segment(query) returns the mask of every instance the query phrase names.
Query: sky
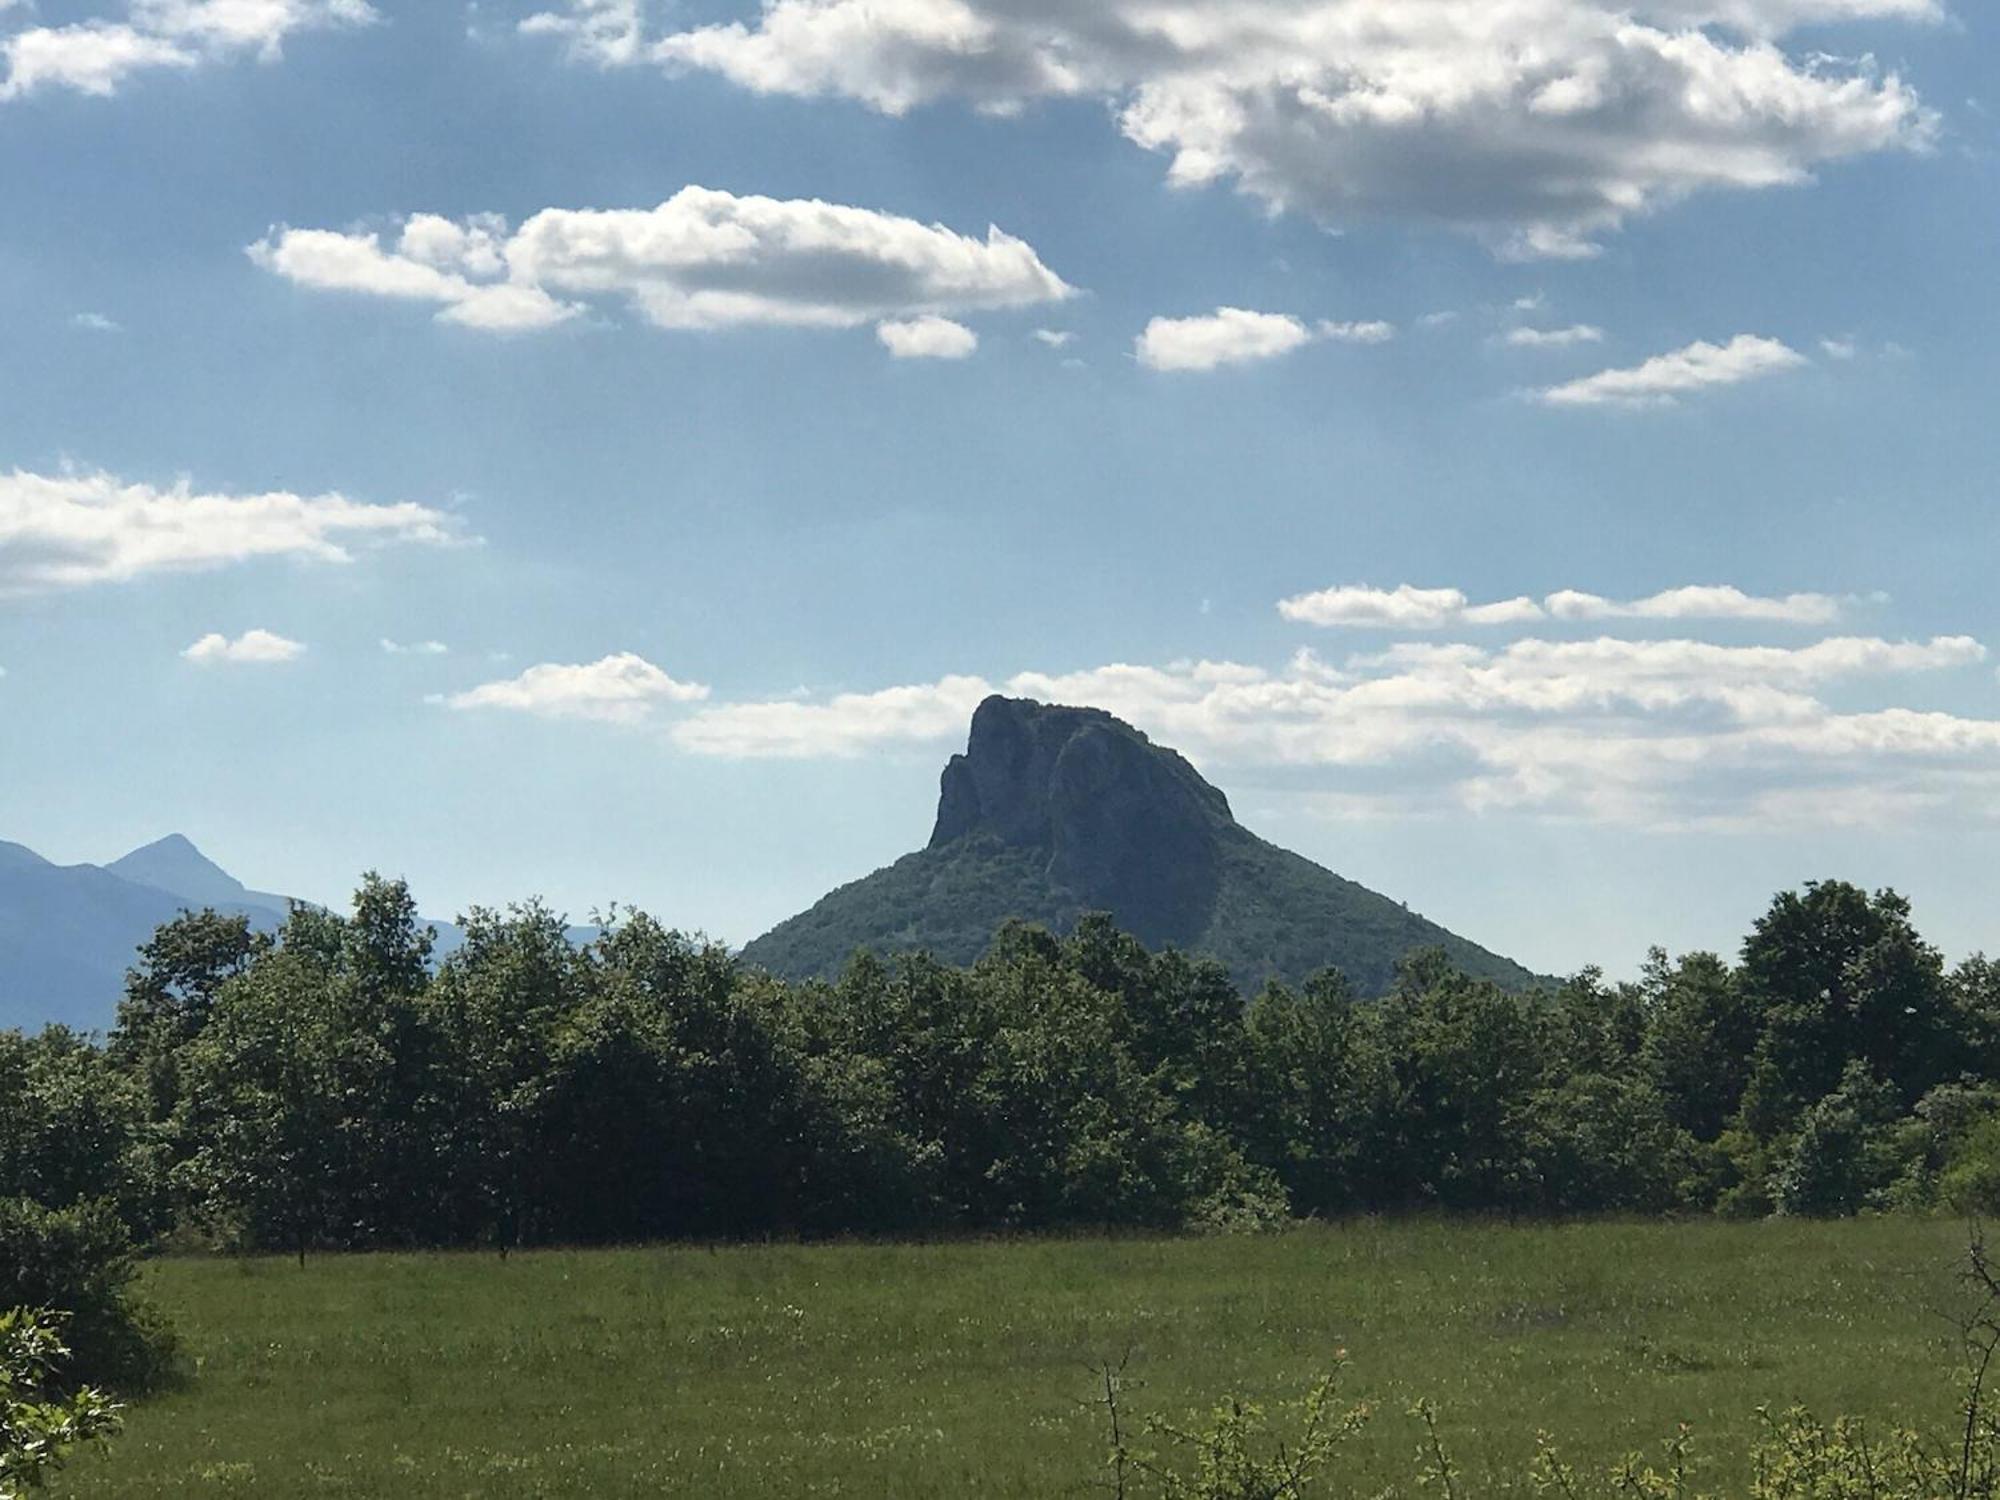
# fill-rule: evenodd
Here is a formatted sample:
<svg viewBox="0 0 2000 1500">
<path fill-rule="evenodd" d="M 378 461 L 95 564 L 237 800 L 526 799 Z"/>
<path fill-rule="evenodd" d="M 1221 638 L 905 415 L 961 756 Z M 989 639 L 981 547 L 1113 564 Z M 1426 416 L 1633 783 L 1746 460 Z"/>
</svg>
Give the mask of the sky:
<svg viewBox="0 0 2000 1500">
<path fill-rule="evenodd" d="M 252 886 L 331 901 L 370 867 L 405 876 L 433 914 L 541 895 L 578 918 L 616 901 L 737 944 L 927 839 L 940 769 L 989 691 L 1106 707 L 1188 755 L 1257 831 L 1541 971 L 1633 973 L 1649 948 L 1733 950 L 1774 891 L 1821 877 L 1900 889 L 1948 955 L 2000 947 L 1991 849 L 2000 808 L 2000 597 L 1994 583 L 2000 15 L 1967 0 L 755 0 L 0 0 L 0 834 L 62 861 L 101 861 L 178 830 Z"/>
</svg>

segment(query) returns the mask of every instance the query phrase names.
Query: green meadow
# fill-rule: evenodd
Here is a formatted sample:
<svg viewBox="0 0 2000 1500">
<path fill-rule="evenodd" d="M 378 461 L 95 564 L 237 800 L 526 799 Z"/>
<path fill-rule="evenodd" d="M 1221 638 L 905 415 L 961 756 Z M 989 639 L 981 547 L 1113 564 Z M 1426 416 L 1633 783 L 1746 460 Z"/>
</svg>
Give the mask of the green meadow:
<svg viewBox="0 0 2000 1500">
<path fill-rule="evenodd" d="M 1088 1492 L 1105 1444 L 1089 1366 L 1128 1356 L 1129 1406 L 1178 1414 L 1234 1391 L 1259 1399 L 1292 1398 L 1343 1349 L 1348 1392 L 1377 1403 L 1375 1418 L 1347 1452 L 1341 1491 L 1413 1490 L 1418 1429 L 1405 1408 L 1429 1396 L 1471 1490 L 1522 1489 L 1537 1429 L 1551 1430 L 1574 1462 L 1604 1465 L 1692 1423 L 1718 1484 L 1736 1477 L 1757 1406 L 1799 1403 L 1883 1420 L 1938 1421 L 1949 1414 L 1962 1228 L 1930 1220 L 1512 1226 L 1497 1222 L 1368 1221 L 1255 1237 L 642 1249 L 493 1256 L 472 1254 L 168 1260 L 149 1267 L 144 1290 L 180 1328 L 193 1368 L 184 1385 L 133 1409 L 125 1435 L 72 1468 L 61 1493 L 107 1497 L 342 1495 L 396 1497 L 919 1495 L 1048 1496 Z"/>
</svg>

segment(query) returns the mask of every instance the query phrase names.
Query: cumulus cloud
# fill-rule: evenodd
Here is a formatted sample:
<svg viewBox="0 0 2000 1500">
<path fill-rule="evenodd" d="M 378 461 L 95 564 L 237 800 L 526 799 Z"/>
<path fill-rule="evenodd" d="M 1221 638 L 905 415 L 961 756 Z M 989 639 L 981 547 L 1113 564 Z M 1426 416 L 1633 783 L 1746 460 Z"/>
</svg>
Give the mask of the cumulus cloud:
<svg viewBox="0 0 2000 1500">
<path fill-rule="evenodd" d="M 815 200 L 780 200 L 688 186 L 655 208 L 639 210 L 542 210 L 512 231 L 494 215 L 456 222 L 423 213 L 405 221 L 391 244 L 381 234 L 278 227 L 247 250 L 254 263 L 299 285 L 432 304 L 442 320 L 489 331 L 543 329 L 577 315 L 593 297 L 619 298 L 660 329 L 697 330 L 753 325 L 841 328 L 1060 302 L 1074 292 L 1026 243 L 991 226 L 982 238 L 896 215 Z"/>
<path fill-rule="evenodd" d="M 894 358 L 962 360 L 973 354 L 978 346 L 978 337 L 971 329 L 951 320 L 932 315 L 905 321 L 889 320 L 878 324 L 876 331 L 879 339 Z"/>
<path fill-rule="evenodd" d="M 1324 627 L 1355 627 L 1404 631 L 1531 623 L 1550 618 L 1563 621 L 1645 620 L 1650 621 L 1740 621 L 1813 625 L 1831 624 L 1842 615 L 1846 600 L 1823 593 L 1797 593 L 1781 596 L 1755 596 L 1729 585 L 1691 585 L 1668 589 L 1638 600 L 1619 601 L 1583 591 L 1559 590 L 1538 601 L 1526 596 L 1475 605 L 1456 588 L 1420 588 L 1406 584 L 1389 591 L 1366 585 L 1344 585 L 1289 597 L 1278 602 L 1279 614 L 1292 622 Z"/>
<path fill-rule="evenodd" d="M 1385 342 L 1395 336 L 1394 325 L 1382 321 L 1348 322 L 1323 321 L 1311 327 L 1296 317 L 1224 306 L 1211 314 L 1182 318 L 1154 317 L 1134 343 L 1139 364 L 1158 371 L 1209 371 L 1225 365 L 1248 363 L 1279 357 L 1317 339 L 1366 344 Z"/>
<path fill-rule="evenodd" d="M 85 331 L 105 333 L 120 333 L 124 331 L 122 325 L 105 315 L 94 311 L 86 311 L 74 315 L 71 320 L 72 326 Z"/>
<path fill-rule="evenodd" d="M 1545 604 L 1551 616 L 1566 620 L 1638 619 L 1645 620 L 1735 620 L 1813 625 L 1831 623 L 1843 613 L 1843 599 L 1821 593 L 1795 593 L 1779 597 L 1753 597 L 1732 586 L 1704 585 L 1669 589 L 1640 600 L 1621 602 L 1578 591 L 1560 591 L 1547 597 Z"/>
<path fill-rule="evenodd" d="M 203 665 L 222 664 L 270 665 L 292 661 L 305 653 L 306 647 L 300 643 L 264 629 L 251 629 L 233 639 L 217 632 L 207 633 L 180 653 L 186 660 Z"/>
<path fill-rule="evenodd" d="M 59 26 L 32 25 L 0 35 L 0 102 L 53 88 L 102 97 L 111 96 L 132 75 L 151 70 L 192 68 L 249 54 L 269 61 L 279 56 L 286 39 L 297 32 L 371 23 L 378 15 L 365 0 L 132 0 L 122 17 L 102 16 Z M 0 6 L 0 12 L 27 8 Z"/>
<path fill-rule="evenodd" d="M 692 753 L 729 758 L 776 758 L 853 757 L 886 745 L 942 740 L 962 731 L 974 707 L 993 690 L 985 680 L 972 676 L 949 676 L 934 684 L 890 688 L 878 692 L 840 694 L 822 702 L 788 699 L 721 705 L 697 711 L 670 730 L 672 741 Z"/>
<path fill-rule="evenodd" d="M 1820 165 L 1870 152 L 1926 145 L 1936 122 L 1906 83 L 1865 60 L 1844 64 L 1785 41 L 1797 28 L 1858 20 L 1925 21 L 1938 15 L 1930 0 L 1111 0 L 1065 6 L 1027 0 L 764 0 L 757 18 L 658 30 L 641 0 L 575 0 L 531 18 L 524 30 L 563 39 L 571 57 L 601 66 L 712 72 L 758 93 L 851 99 L 892 115 L 945 99 L 1004 116 L 1044 98 L 1105 100 L 1126 138 L 1165 157 L 1173 184 L 1228 183 L 1273 210 L 1300 210 L 1332 224 L 1381 219 L 1436 224 L 1476 233 L 1510 258 L 1579 258 L 1596 253 L 1599 235 L 1702 191 L 1804 183 Z"/>
<path fill-rule="evenodd" d="M 1311 340 L 1310 330 L 1294 317 L 1223 306 L 1211 315 L 1176 319 L 1153 317 L 1135 343 L 1136 356 L 1144 367 L 1162 371 L 1209 371 L 1223 365 L 1262 361 L 1293 351 Z"/>
<path fill-rule="evenodd" d="M 1037 341 L 1052 349 L 1062 349 L 1071 344 L 1076 336 L 1072 331 L 1041 328 L 1035 330 L 1033 336 Z"/>
<path fill-rule="evenodd" d="M 1407 630 L 1431 630 L 1457 625 L 1500 625 L 1542 619 L 1543 611 L 1533 599 L 1525 597 L 1479 605 L 1472 604 L 1465 593 L 1455 588 L 1419 588 L 1406 584 L 1389 591 L 1362 585 L 1345 585 L 1291 597 L 1278 602 L 1280 615 L 1294 622 L 1327 627 L 1344 626 Z"/>
<path fill-rule="evenodd" d="M 399 248 L 387 251 L 374 234 L 281 228 L 247 248 L 253 263 L 296 284 L 318 290 L 343 291 L 438 305 L 438 320 L 490 332 L 539 330 L 560 323 L 582 311 L 577 304 L 559 301 L 537 286 L 501 281 L 476 282 L 458 270 L 448 270 Z"/>
<path fill-rule="evenodd" d="M 515 711 L 552 719 L 582 719 L 624 724 L 640 724 L 661 707 L 699 702 L 711 693 L 707 685 L 679 681 L 635 653 L 611 654 L 591 664 L 569 665 L 547 663 L 533 666 L 513 678 L 490 682 L 441 699 L 452 710 L 497 709 Z"/>
<path fill-rule="evenodd" d="M 1511 330 L 1504 336 L 1504 342 L 1513 347 L 1535 349 L 1557 349 L 1602 342 L 1604 335 L 1602 328 L 1587 324 L 1578 324 L 1556 329 L 1544 329 L 1529 327 L 1518 327 Z"/>
<path fill-rule="evenodd" d="M 1653 407 L 1674 405 L 1683 396 L 1711 388 L 1738 384 L 1795 369 L 1807 363 L 1807 358 L 1778 340 L 1742 333 L 1723 346 L 1699 341 L 1682 349 L 1648 359 L 1637 367 L 1608 369 L 1580 379 L 1544 389 L 1537 394 L 1543 403 L 1558 406 L 1594 406 Z"/>
<path fill-rule="evenodd" d="M 384 636 L 379 643 L 383 653 L 391 655 L 441 656 L 449 654 L 449 646 L 437 640 L 425 640 L 405 644 Z"/>
<path fill-rule="evenodd" d="M 1862 821 L 1928 810 L 2000 820 L 2000 722 L 1915 710 L 1892 703 L 1845 712 L 1830 708 L 1818 694 L 1836 684 L 1848 697 L 1904 677 L 1964 671 L 1986 660 L 1985 648 L 1965 636 L 1916 641 L 1837 636 L 1800 647 L 1726 646 L 1695 640 L 1520 640 L 1494 650 L 1461 643 L 1408 643 L 1332 665 L 1305 651 L 1277 670 L 1236 662 L 1119 663 L 1067 672 L 1025 671 L 999 682 L 969 676 L 829 698 L 711 705 L 695 711 L 672 728 L 673 742 L 691 753 L 729 757 L 849 757 L 901 746 L 943 747 L 961 738 L 971 708 L 991 690 L 1106 708 L 1218 771 L 1334 800 L 1352 814 L 1389 805 L 1400 812 L 1453 808 L 1652 827 L 1739 826 L 1783 820 Z"/>
<path fill-rule="evenodd" d="M 40 475 L 17 470 L 0 476 L 0 595 L 122 582 L 155 572 L 206 569 L 268 557 L 289 556 L 334 563 L 350 562 L 357 546 L 404 544 L 445 545 L 463 539 L 456 521 L 445 513 L 411 502 L 372 505 L 335 493 L 309 497 L 287 492 L 240 495 L 197 492 L 187 480 L 167 490 L 98 473 Z"/>
</svg>

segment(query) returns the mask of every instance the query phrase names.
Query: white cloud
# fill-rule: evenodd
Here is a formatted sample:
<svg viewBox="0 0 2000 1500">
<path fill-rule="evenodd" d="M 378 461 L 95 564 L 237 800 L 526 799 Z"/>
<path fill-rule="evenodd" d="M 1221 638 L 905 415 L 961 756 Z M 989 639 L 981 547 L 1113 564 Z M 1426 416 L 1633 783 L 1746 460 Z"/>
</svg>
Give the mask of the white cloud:
<svg viewBox="0 0 2000 1500">
<path fill-rule="evenodd" d="M 1283 355 L 1311 341 L 1311 331 L 1295 317 L 1221 306 L 1212 315 L 1173 319 L 1155 316 L 1136 341 L 1135 349 L 1139 364 L 1158 371 L 1209 371 L 1223 365 L 1259 361 Z"/>
<path fill-rule="evenodd" d="M 1795 27 L 1867 19 L 1926 21 L 1939 13 L 1929 0 L 1116 0 L 1061 6 L 1042 0 L 764 0 L 759 17 L 655 32 L 640 0 L 576 0 L 531 19 L 524 30 L 565 39 L 571 57 L 600 65 L 710 71 L 758 93 L 850 98 L 892 115 L 947 98 L 1002 116 L 1043 98 L 1106 100 L 1126 138 L 1169 159 L 1168 179 L 1179 186 L 1226 181 L 1274 210 L 1298 209 L 1329 223 L 1390 219 L 1470 230 L 1510 257 L 1578 258 L 1596 253 L 1596 236 L 1702 191 L 1802 183 L 1824 162 L 1928 143 L 1936 122 L 1899 77 L 1782 45 Z"/>
<path fill-rule="evenodd" d="M 681 682 L 638 655 L 628 652 L 609 655 L 591 664 L 569 665 L 547 663 L 530 667 L 514 678 L 487 683 L 441 699 L 451 710 L 498 709 L 522 712 L 545 718 L 571 718 L 627 724 L 641 723 L 658 708 L 702 701 L 711 691 L 704 684 Z"/>
<path fill-rule="evenodd" d="M 1645 620 L 1652 621 L 1740 621 L 1813 625 L 1831 624 L 1842 615 L 1846 600 L 1824 593 L 1796 593 L 1779 597 L 1755 596 L 1728 585 L 1692 585 L 1668 589 L 1638 600 L 1620 601 L 1576 590 L 1557 590 L 1539 602 L 1526 596 L 1475 605 L 1457 588 L 1419 588 L 1406 584 L 1389 591 L 1365 585 L 1343 585 L 1279 600 L 1278 613 L 1292 622 L 1325 627 L 1352 627 L 1397 630 L 1435 630 L 1448 627 L 1518 625 L 1552 618 L 1563 621 Z"/>
<path fill-rule="evenodd" d="M 982 678 L 953 675 L 933 684 L 838 695 L 820 704 L 789 697 L 763 702 L 720 705 L 699 711 L 675 726 L 670 736 L 680 747 L 697 754 L 729 758 L 777 758 L 854 757 L 884 745 L 942 740 L 962 731 L 974 707 L 993 690 Z"/>
<path fill-rule="evenodd" d="M 1430 630 L 1456 625 L 1500 625 L 1541 619 L 1543 609 L 1527 597 L 1474 606 L 1462 591 L 1452 588 L 1424 589 L 1405 584 L 1389 591 L 1362 585 L 1341 586 L 1282 599 L 1277 606 L 1281 616 L 1296 623 L 1326 626 Z"/>
<path fill-rule="evenodd" d="M 1076 335 L 1070 331 L 1041 328 L 1034 331 L 1033 337 L 1039 342 L 1052 349 L 1062 349 L 1074 342 Z"/>
<path fill-rule="evenodd" d="M 504 222 L 490 215 L 459 223 L 421 214 L 404 222 L 392 248 L 377 234 L 278 227 L 248 250 L 255 263 L 300 285 L 436 304 L 442 320 L 487 330 L 542 329 L 576 315 L 590 296 L 622 298 L 657 328 L 688 330 L 760 325 L 848 328 L 876 322 L 1057 303 L 1074 293 L 1024 242 L 990 226 L 983 239 L 900 216 L 814 200 L 779 200 L 690 186 L 648 210 L 542 210 L 510 234 Z"/>
<path fill-rule="evenodd" d="M 232 639 L 220 633 L 207 633 L 180 653 L 187 660 L 200 664 L 236 664 L 269 665 L 293 661 L 305 653 L 306 647 L 300 643 L 264 629 L 251 629 Z"/>
<path fill-rule="evenodd" d="M 439 304 L 439 320 L 491 332 L 517 332 L 548 328 L 575 316 L 582 308 L 557 300 L 538 287 L 502 282 L 474 283 L 464 275 L 400 252 L 385 251 L 376 235 L 282 228 L 247 249 L 254 264 L 306 288 L 364 293 L 385 298 Z"/>
<path fill-rule="evenodd" d="M 442 656 L 449 653 L 449 646 L 437 640 L 426 640 L 404 643 L 385 637 L 380 639 L 380 647 L 385 654 L 394 655 Z"/>
<path fill-rule="evenodd" d="M 1348 322 L 1322 321 L 1316 326 L 1319 336 L 1338 342 L 1377 344 L 1393 340 L 1396 334 L 1395 326 L 1389 322 L 1378 320 Z"/>
<path fill-rule="evenodd" d="M 1318 339 L 1373 345 L 1394 338 L 1395 325 L 1379 321 L 1351 322 L 1322 321 L 1310 328 L 1296 317 L 1221 306 L 1213 314 L 1183 318 L 1154 317 L 1134 343 L 1139 364 L 1158 371 L 1209 371 L 1225 365 L 1273 359 Z"/>
<path fill-rule="evenodd" d="M 0 102 L 48 89 L 65 89 L 98 97 L 111 96 L 131 76 L 152 69 L 192 69 L 204 63 L 227 61 L 243 55 L 275 60 L 288 36 L 301 31 L 367 24 L 379 18 L 364 0 L 132 0 L 122 18 L 98 17 L 60 26 L 31 26 L 0 36 L 0 58 L 6 65 L 0 80 Z"/>
<path fill-rule="evenodd" d="M 105 333 L 120 333 L 124 331 L 122 326 L 114 320 L 100 313 L 92 311 L 85 311 L 74 315 L 71 320 L 72 326 L 85 331 Z"/>
<path fill-rule="evenodd" d="M 1963 636 L 1918 642 L 1839 636 L 1796 648 L 1723 646 L 1695 640 L 1520 640 L 1494 651 L 1465 644 L 1405 644 L 1333 666 L 1304 651 L 1279 670 L 1228 662 L 1126 663 L 1066 672 L 1022 672 L 1000 683 L 969 676 L 801 703 L 792 699 L 704 706 L 675 725 L 672 740 L 688 752 L 725 757 L 850 757 L 907 745 L 941 748 L 961 739 L 972 708 L 989 690 L 1108 709 L 1208 766 L 1338 803 L 1352 815 L 1387 806 L 1404 815 L 1451 808 L 1652 827 L 1743 827 L 1780 821 L 1855 822 L 1932 815 L 2000 821 L 2000 720 L 1969 719 L 1894 705 L 1836 712 L 1816 695 L 1835 683 L 1849 696 L 1906 676 L 1962 671 L 1986 660 L 1985 648 Z"/>
<path fill-rule="evenodd" d="M 905 321 L 890 320 L 878 324 L 876 332 L 879 339 L 894 358 L 961 360 L 973 354 L 979 345 L 977 335 L 970 329 L 954 321 L 932 315 Z"/>
<path fill-rule="evenodd" d="M 1587 324 L 1577 324 L 1557 329 L 1543 329 L 1527 327 L 1515 327 L 1505 335 L 1504 342 L 1511 346 L 1534 349 L 1563 348 L 1602 342 L 1605 334 L 1601 328 Z"/>
<path fill-rule="evenodd" d="M 1831 623 L 1842 615 L 1843 600 L 1823 593 L 1796 593 L 1780 597 L 1753 597 L 1732 586 L 1684 586 L 1631 602 L 1616 602 L 1597 595 L 1575 591 L 1558 591 L 1544 601 L 1550 614 L 1563 620 L 1641 619 L 1648 620 L 1739 620 L 1813 625 Z"/>
<path fill-rule="evenodd" d="M 240 495 L 196 492 L 186 480 L 168 490 L 96 473 L 44 476 L 17 470 L 0 476 L 0 595 L 126 581 L 154 572 L 205 569 L 267 557 L 289 556 L 336 563 L 350 561 L 355 546 L 401 544 L 447 545 L 462 539 L 456 521 L 445 513 L 411 502 L 372 505 L 335 493 L 309 497 L 286 492 Z"/>
<path fill-rule="evenodd" d="M 1848 361 L 1857 357 L 1858 347 L 1853 339 L 1829 339 L 1820 340 L 1820 349 L 1830 358 L 1842 361 Z"/>
<path fill-rule="evenodd" d="M 1708 388 L 1732 385 L 1791 370 L 1808 363 L 1804 356 L 1777 340 L 1743 333 L 1722 346 L 1700 341 L 1677 351 L 1651 358 L 1635 368 L 1610 369 L 1538 392 L 1539 400 L 1551 405 L 1648 407 L 1674 405 L 1681 396 Z"/>
</svg>

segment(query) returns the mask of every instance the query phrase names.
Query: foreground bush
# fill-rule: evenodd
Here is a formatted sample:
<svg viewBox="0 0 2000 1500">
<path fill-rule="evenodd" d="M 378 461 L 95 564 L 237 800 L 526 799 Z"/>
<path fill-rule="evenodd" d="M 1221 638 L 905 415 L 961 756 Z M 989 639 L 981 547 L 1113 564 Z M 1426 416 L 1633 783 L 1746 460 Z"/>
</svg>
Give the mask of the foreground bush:
<svg viewBox="0 0 2000 1500">
<path fill-rule="evenodd" d="M 66 1323 L 65 1377 L 137 1394 L 158 1384 L 171 1368 L 175 1347 L 172 1335 L 150 1310 L 134 1300 L 129 1287 L 135 1273 L 133 1249 L 120 1217 L 108 1204 L 90 1203 L 53 1211 L 24 1198 L 0 1199 L 0 1308 L 49 1308 Z"/>
<path fill-rule="evenodd" d="M 70 1353 L 60 1337 L 61 1317 L 18 1309 L 0 1313 L 0 1500 L 19 1500 L 31 1489 L 39 1489 L 79 1445 L 108 1436 L 119 1426 L 119 1408 L 105 1395 L 89 1387 L 59 1394 Z"/>
</svg>

